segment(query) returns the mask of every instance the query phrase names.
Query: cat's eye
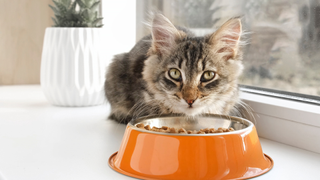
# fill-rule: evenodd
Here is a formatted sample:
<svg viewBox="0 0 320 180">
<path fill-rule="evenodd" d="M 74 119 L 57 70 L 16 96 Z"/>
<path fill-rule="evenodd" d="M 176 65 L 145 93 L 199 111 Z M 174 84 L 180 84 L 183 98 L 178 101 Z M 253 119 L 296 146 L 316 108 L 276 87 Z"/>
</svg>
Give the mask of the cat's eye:
<svg viewBox="0 0 320 180">
<path fill-rule="evenodd" d="M 181 79 L 181 74 L 179 70 L 174 68 L 173 68 L 169 70 L 169 76 L 173 79 L 177 81 L 180 81 Z"/>
<path fill-rule="evenodd" d="M 203 82 L 206 82 L 212 80 L 215 76 L 215 72 L 211 71 L 207 71 L 202 74 L 204 75 L 202 75 L 200 80 Z"/>
</svg>

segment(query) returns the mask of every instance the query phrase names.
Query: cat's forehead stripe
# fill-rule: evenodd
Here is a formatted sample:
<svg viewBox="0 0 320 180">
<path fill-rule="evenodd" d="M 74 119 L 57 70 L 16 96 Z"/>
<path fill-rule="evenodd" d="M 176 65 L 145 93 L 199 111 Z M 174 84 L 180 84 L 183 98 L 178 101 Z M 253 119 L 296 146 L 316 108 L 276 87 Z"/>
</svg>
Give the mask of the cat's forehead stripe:
<svg viewBox="0 0 320 180">
<path fill-rule="evenodd" d="M 195 37 L 197 38 L 191 38 L 187 39 L 183 49 L 185 50 L 184 55 L 187 62 L 187 68 L 190 69 L 189 74 L 190 78 L 193 75 L 194 71 L 198 71 L 198 66 L 199 62 L 202 58 L 203 52 L 203 38 Z"/>
<path fill-rule="evenodd" d="M 206 61 L 207 55 L 203 58 L 202 63 L 202 71 L 206 70 L 205 69 Z"/>
<path fill-rule="evenodd" d="M 174 64 L 181 69 L 187 68 L 186 72 L 188 72 L 185 76 L 192 77 L 194 73 L 205 70 L 206 65 L 207 61 L 207 56 L 204 50 L 205 46 L 205 39 L 200 37 L 188 37 L 190 38 L 186 38 L 181 42 L 182 44 L 179 51 L 176 52 L 169 62 L 170 63 Z"/>
<path fill-rule="evenodd" d="M 181 58 L 180 56 L 179 61 L 178 67 L 181 69 L 183 60 L 182 56 Z"/>
<path fill-rule="evenodd" d="M 170 61 L 167 62 L 167 65 L 171 64 L 172 65 L 177 65 L 181 70 L 181 64 L 179 63 L 182 63 L 183 59 L 182 57 L 177 54 L 173 56 Z"/>
<path fill-rule="evenodd" d="M 184 47 L 184 59 L 188 61 L 189 57 L 189 46 L 190 42 L 187 42 L 185 46 Z"/>
</svg>

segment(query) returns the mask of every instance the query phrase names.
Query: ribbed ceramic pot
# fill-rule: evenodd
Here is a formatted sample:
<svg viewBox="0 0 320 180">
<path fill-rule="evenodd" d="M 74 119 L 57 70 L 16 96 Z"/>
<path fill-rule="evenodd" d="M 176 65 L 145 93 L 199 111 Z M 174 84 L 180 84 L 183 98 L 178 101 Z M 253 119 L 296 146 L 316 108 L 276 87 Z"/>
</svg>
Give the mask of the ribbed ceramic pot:
<svg viewBox="0 0 320 180">
<path fill-rule="evenodd" d="M 109 61 L 106 59 L 104 42 L 103 29 L 101 28 L 46 28 L 41 63 L 41 87 L 48 101 L 57 106 L 90 106 L 102 104 L 105 100 L 103 90 L 104 83 L 105 79 L 106 67 Z"/>
</svg>

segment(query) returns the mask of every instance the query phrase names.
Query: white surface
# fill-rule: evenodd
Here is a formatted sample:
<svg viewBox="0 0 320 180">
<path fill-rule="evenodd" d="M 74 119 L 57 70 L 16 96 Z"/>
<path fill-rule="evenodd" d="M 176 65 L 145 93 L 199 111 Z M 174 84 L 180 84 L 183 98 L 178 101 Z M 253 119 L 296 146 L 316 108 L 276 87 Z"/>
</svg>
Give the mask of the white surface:
<svg viewBox="0 0 320 180">
<path fill-rule="evenodd" d="M 7 180 L 5 178 L 1 173 L 0 171 L 0 180 Z"/>
<path fill-rule="evenodd" d="M 102 28 L 51 28 L 46 28 L 41 61 L 41 87 L 48 101 L 55 105 L 64 106 L 89 106 L 101 104 L 104 102 L 104 84 L 105 80 L 106 66 L 110 63 L 111 59 L 107 58 L 104 37 L 106 34 Z"/>
<path fill-rule="evenodd" d="M 56 107 L 51 105 L 46 101 L 42 92 L 40 86 L 2 86 L 0 89 L 0 171 L 7 180 L 68 180 L 72 179 L 83 180 L 91 179 L 98 180 L 120 180 L 133 179 L 115 172 L 108 167 L 108 159 L 110 155 L 117 151 L 120 145 L 125 127 L 107 119 L 109 108 L 106 104 L 100 106 L 76 108 L 70 108 Z M 273 158 L 275 165 L 271 172 L 253 179 L 266 180 L 295 180 L 306 179 L 311 180 L 319 178 L 318 173 L 320 169 L 320 154 L 314 153 L 282 144 L 272 141 L 264 139 L 260 139 L 264 152 Z"/>
<path fill-rule="evenodd" d="M 249 105 L 253 109 L 256 114 L 257 120 L 256 126 L 260 137 L 262 137 L 282 143 L 315 152 L 320 154 L 320 141 L 315 141 L 315 139 L 320 139 L 320 106 L 306 103 L 266 96 L 255 94 L 243 92 L 240 95 L 241 99 Z"/>
</svg>

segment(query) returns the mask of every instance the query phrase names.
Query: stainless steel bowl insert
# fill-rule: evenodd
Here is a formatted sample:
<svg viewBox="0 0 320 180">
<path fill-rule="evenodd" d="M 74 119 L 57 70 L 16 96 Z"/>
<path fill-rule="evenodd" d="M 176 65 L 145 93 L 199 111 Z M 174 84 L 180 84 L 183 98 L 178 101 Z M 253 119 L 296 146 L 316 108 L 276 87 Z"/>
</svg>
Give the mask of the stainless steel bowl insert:
<svg viewBox="0 0 320 180">
<path fill-rule="evenodd" d="M 202 116 L 192 117 L 177 116 L 167 115 L 160 116 L 144 117 L 134 120 L 129 123 L 129 126 L 138 130 L 142 131 L 146 131 L 151 133 L 155 133 L 175 135 L 210 135 L 221 134 L 223 133 L 203 134 L 182 134 L 164 133 L 149 131 L 142 129 L 136 128 L 135 125 L 139 123 L 143 123 L 145 125 L 149 125 L 152 127 L 154 126 L 159 128 L 163 126 L 178 128 L 183 128 L 187 130 L 197 130 L 208 128 L 213 128 L 218 129 L 219 127 L 224 128 L 232 128 L 236 131 L 230 132 L 225 132 L 222 134 L 229 134 L 235 132 L 244 131 L 244 130 L 253 126 L 252 122 L 248 121 L 248 120 L 236 117 L 221 115 L 215 115 L 207 114 Z"/>
</svg>

